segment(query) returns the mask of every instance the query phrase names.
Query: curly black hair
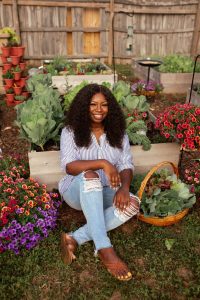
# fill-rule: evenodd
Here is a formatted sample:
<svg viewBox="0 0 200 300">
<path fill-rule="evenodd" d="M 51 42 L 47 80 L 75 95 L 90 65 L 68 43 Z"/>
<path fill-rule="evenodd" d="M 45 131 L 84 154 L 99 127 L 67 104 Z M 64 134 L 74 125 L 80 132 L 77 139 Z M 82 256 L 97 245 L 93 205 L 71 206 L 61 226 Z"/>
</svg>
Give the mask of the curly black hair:
<svg viewBox="0 0 200 300">
<path fill-rule="evenodd" d="M 74 133 L 75 138 L 75 142 L 78 147 L 89 147 L 91 140 L 91 122 L 89 110 L 90 103 L 92 98 L 95 94 L 99 93 L 103 94 L 108 103 L 108 113 L 106 117 L 103 122 L 104 124 L 104 132 L 106 133 L 106 137 L 110 145 L 122 149 L 122 142 L 125 132 L 125 119 L 122 111 L 116 99 L 110 90 L 106 87 L 101 85 L 95 84 L 89 84 L 84 87 L 78 92 L 70 106 L 68 111 L 66 117 L 65 125 L 71 129 Z"/>
</svg>

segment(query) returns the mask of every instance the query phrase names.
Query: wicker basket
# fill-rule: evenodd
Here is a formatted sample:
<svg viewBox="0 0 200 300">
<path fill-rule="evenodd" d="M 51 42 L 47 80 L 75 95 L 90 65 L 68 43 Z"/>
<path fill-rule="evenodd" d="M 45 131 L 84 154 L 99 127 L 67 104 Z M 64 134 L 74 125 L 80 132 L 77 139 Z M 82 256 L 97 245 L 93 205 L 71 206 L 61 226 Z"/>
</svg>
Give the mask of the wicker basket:
<svg viewBox="0 0 200 300">
<path fill-rule="evenodd" d="M 189 209 L 187 208 L 176 214 L 172 216 L 162 217 L 147 217 L 142 214 L 140 214 L 138 215 L 138 219 L 142 221 L 153 225 L 160 226 L 168 226 L 174 224 L 178 222 L 188 213 Z M 171 162 L 165 161 L 158 164 L 149 171 L 145 178 L 142 182 L 139 190 L 138 193 L 139 198 L 141 199 L 146 185 L 148 181 L 153 174 L 155 172 L 160 168 L 164 166 L 171 166 L 175 174 L 178 176 L 178 171 L 177 167 Z"/>
</svg>

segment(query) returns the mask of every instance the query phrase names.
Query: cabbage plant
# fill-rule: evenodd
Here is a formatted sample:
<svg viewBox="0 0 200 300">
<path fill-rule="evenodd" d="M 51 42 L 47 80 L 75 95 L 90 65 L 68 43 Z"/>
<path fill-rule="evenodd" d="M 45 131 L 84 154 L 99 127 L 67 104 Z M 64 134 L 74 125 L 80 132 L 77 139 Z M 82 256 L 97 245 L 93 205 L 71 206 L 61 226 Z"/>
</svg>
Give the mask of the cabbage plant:
<svg viewBox="0 0 200 300">
<path fill-rule="evenodd" d="M 33 145 L 37 145 L 44 151 L 44 144 L 51 139 L 55 140 L 55 141 L 59 139 L 59 131 L 62 126 L 64 117 L 59 97 L 59 93 L 51 87 L 46 86 L 40 86 L 40 92 L 33 94 L 32 99 L 30 99 L 26 102 L 24 102 L 16 107 L 17 113 L 17 117 L 16 124 L 19 128 L 21 137 L 26 139 Z"/>
</svg>

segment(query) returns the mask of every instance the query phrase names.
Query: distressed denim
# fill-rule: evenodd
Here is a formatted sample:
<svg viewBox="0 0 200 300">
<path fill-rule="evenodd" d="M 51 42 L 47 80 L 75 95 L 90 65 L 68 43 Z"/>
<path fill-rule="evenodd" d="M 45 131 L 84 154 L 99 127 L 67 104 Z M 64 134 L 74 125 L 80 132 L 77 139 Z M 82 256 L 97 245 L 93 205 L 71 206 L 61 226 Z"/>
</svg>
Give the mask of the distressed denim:
<svg viewBox="0 0 200 300">
<path fill-rule="evenodd" d="M 87 221 L 85 225 L 81 227 L 77 230 L 71 233 L 73 237 L 79 245 L 84 244 L 85 242 L 93 240 L 96 250 L 97 251 L 104 248 L 108 248 L 112 246 L 109 237 L 107 236 L 107 232 L 121 225 L 132 217 L 126 217 L 124 221 L 116 215 L 116 210 L 113 204 L 113 199 L 116 191 L 108 187 L 102 187 L 101 183 L 99 178 L 84 178 L 84 172 L 74 178 L 68 190 L 63 194 L 63 198 L 66 203 L 71 207 L 77 210 L 82 210 L 84 214 Z"/>
</svg>

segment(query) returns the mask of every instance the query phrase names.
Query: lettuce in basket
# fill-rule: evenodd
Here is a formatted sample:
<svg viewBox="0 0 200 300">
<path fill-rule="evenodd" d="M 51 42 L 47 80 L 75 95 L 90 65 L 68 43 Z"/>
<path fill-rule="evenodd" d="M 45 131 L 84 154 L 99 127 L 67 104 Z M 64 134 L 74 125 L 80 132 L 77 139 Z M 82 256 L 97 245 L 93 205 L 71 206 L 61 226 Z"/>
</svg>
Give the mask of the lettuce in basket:
<svg viewBox="0 0 200 300">
<path fill-rule="evenodd" d="M 151 177 L 146 186 L 144 192 L 142 196 L 141 209 L 145 216 L 149 216 L 164 217 L 174 215 L 179 212 L 186 208 L 191 208 L 196 201 L 195 194 L 190 192 L 190 187 L 179 179 L 177 177 L 175 174 L 169 176 L 169 172 L 164 169 L 160 173 L 156 173 Z"/>
</svg>

